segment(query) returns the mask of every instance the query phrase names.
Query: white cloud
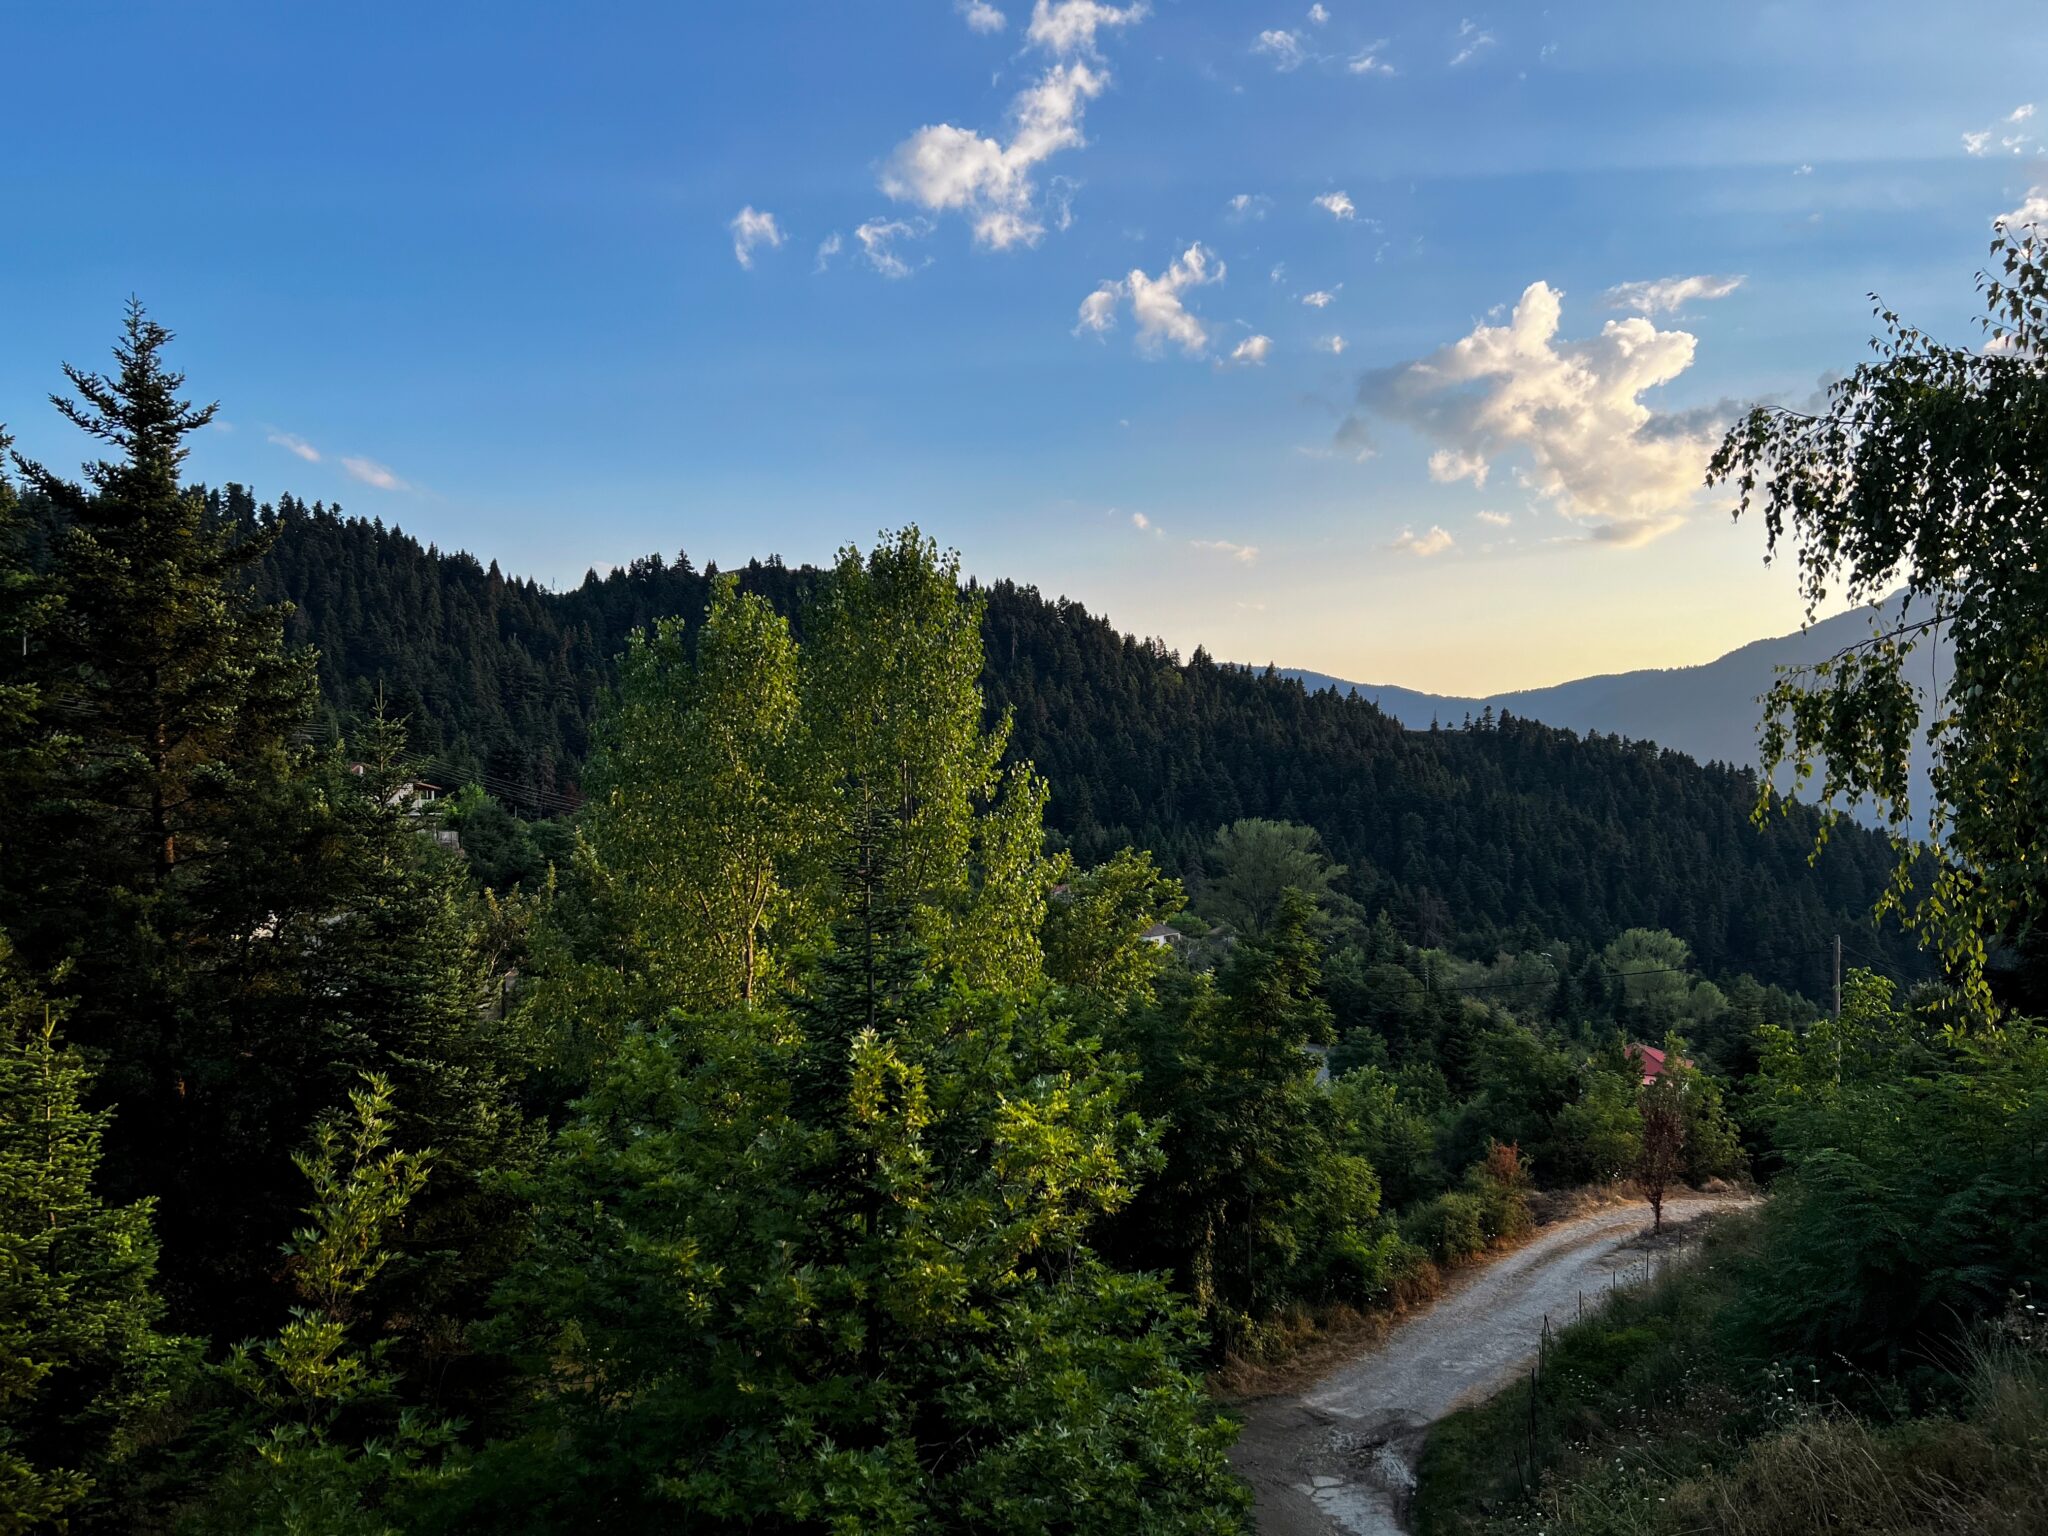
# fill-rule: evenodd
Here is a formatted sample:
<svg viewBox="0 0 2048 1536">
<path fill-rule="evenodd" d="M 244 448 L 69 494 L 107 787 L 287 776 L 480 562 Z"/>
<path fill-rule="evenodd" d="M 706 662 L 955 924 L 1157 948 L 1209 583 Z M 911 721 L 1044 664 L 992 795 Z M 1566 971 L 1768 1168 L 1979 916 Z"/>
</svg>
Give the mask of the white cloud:
<svg viewBox="0 0 2048 1536">
<path fill-rule="evenodd" d="M 1252 52 L 1272 57 L 1276 71 L 1289 72 L 1298 68 L 1308 58 L 1299 35 L 1286 30 L 1271 29 L 1261 32 L 1253 47 Z"/>
<path fill-rule="evenodd" d="M 1101 336 L 1114 328 L 1117 307 L 1123 292 L 1123 284 L 1106 282 L 1081 302 L 1074 334 L 1078 335 L 1085 331 Z"/>
<path fill-rule="evenodd" d="M 2024 153 L 2037 142 L 2033 134 L 2022 132 L 2000 134 L 1996 127 L 1980 131 L 1963 133 L 1961 137 L 1966 153 L 1972 156 L 1983 156 L 1987 151 L 1995 135 L 2001 148 L 2013 154 Z M 2001 118 L 2002 126 L 2013 127 L 2028 122 L 2036 116 L 2036 106 L 2032 103 L 2023 103 Z"/>
<path fill-rule="evenodd" d="M 1313 199 L 1315 205 L 1324 209 L 1339 220 L 1353 220 L 1356 215 L 1355 205 L 1344 191 L 1336 191 L 1319 195 Z"/>
<path fill-rule="evenodd" d="M 1262 366 L 1269 356 L 1272 346 L 1271 338 L 1261 334 L 1255 334 L 1240 342 L 1230 355 L 1230 362 L 1250 366 Z"/>
<path fill-rule="evenodd" d="M 780 247 L 785 237 L 773 215 L 747 205 L 730 222 L 734 254 L 742 268 L 752 269 L 754 249 L 764 244 L 771 248 Z"/>
<path fill-rule="evenodd" d="M 1721 299 L 1734 292 L 1745 280 L 1741 274 L 1721 276 L 1702 274 L 1625 283 L 1607 290 L 1604 296 L 1607 307 L 1628 310 L 1647 315 L 1678 312 L 1689 301 Z"/>
<path fill-rule="evenodd" d="M 1465 19 L 1460 22 L 1455 42 L 1457 50 L 1449 61 L 1450 67 L 1457 67 L 1467 62 L 1483 49 L 1493 45 L 1497 40 L 1491 32 L 1482 29 L 1469 19 Z"/>
<path fill-rule="evenodd" d="M 1164 537 L 1164 530 L 1144 512 L 1133 512 L 1130 517 L 1131 524 L 1137 531 L 1149 533 L 1156 537 Z"/>
<path fill-rule="evenodd" d="M 832 259 L 840 253 L 843 248 L 843 239 L 839 232 L 833 231 L 820 244 L 817 250 L 813 271 L 820 272 L 825 271 Z"/>
<path fill-rule="evenodd" d="M 1431 479 L 1439 483 L 1454 483 L 1470 478 L 1476 486 L 1484 487 L 1490 468 L 1489 462 L 1483 455 L 1451 449 L 1439 449 L 1430 455 L 1427 466 Z"/>
<path fill-rule="evenodd" d="M 1319 2 L 1312 5 L 1307 14 L 1307 19 L 1312 23 L 1319 26 L 1327 24 L 1330 18 L 1330 12 Z"/>
<path fill-rule="evenodd" d="M 1796 176 L 1809 176 L 1813 174 L 1814 168 L 1810 163 L 1802 163 L 1794 169 L 1792 174 Z"/>
<path fill-rule="evenodd" d="M 873 219 L 863 223 L 853 233 L 862 246 L 862 253 L 877 272 L 888 278 L 906 278 L 916 270 L 896 252 L 895 243 L 900 240 L 921 238 L 930 231 L 930 224 L 923 220 L 909 221 Z"/>
<path fill-rule="evenodd" d="M 1388 544 L 1388 548 L 1423 558 L 1435 556 L 1452 548 L 1455 542 L 1453 535 L 1441 527 L 1433 525 L 1426 533 L 1417 535 L 1412 529 L 1406 529 Z"/>
<path fill-rule="evenodd" d="M 1186 309 L 1182 296 L 1191 289 L 1223 281 L 1227 267 L 1199 243 L 1192 245 L 1156 278 L 1134 268 L 1123 281 L 1104 282 L 1080 304 L 1075 332 L 1101 334 L 1113 329 L 1119 302 L 1127 298 L 1137 329 L 1137 344 L 1146 352 L 1156 352 L 1167 342 L 1179 345 L 1188 357 L 1203 355 L 1210 339 L 1201 321 Z"/>
<path fill-rule="evenodd" d="M 1319 309 L 1326 307 L 1335 300 L 1335 292 L 1318 290 L 1302 296 L 1301 302 L 1307 306 Z"/>
<path fill-rule="evenodd" d="M 1696 337 L 1679 330 L 1660 331 L 1645 317 L 1609 320 L 1595 337 L 1560 342 L 1561 295 L 1540 280 L 1526 288 L 1506 325 L 1478 325 L 1466 336 L 1419 359 L 1365 375 L 1358 394 L 1364 410 L 1404 423 L 1437 445 L 1428 468 L 1440 482 L 1467 478 L 1482 486 L 1496 460 L 1514 457 L 1516 481 L 1586 528 L 1589 538 L 1624 544 L 1644 543 L 1676 525 L 1702 485 L 1705 466 L 1721 425 L 1719 410 L 1658 414 L 1639 396 L 1682 375 L 1695 359 Z M 1346 447 L 1364 439 L 1364 426 L 1355 414 L 1338 433 Z"/>
<path fill-rule="evenodd" d="M 1349 58 L 1346 66 L 1349 72 L 1358 75 L 1378 75 L 1391 76 L 1397 71 L 1379 56 L 1388 45 L 1387 39 L 1380 39 L 1368 45 Z"/>
<path fill-rule="evenodd" d="M 1341 355 L 1346 348 L 1347 343 L 1341 335 L 1333 334 L 1319 338 L 1315 344 L 1318 349 L 1336 355 Z"/>
<path fill-rule="evenodd" d="M 1103 27 L 1119 28 L 1140 22 L 1150 11 L 1144 0 L 1121 7 L 1085 0 L 1036 0 L 1026 36 L 1030 42 L 1061 58 L 1096 54 L 1096 32 Z"/>
<path fill-rule="evenodd" d="M 2025 200 L 2015 209 L 2000 215 L 1994 220 L 1994 227 L 2013 232 L 2032 230 L 2048 236 L 2048 183 L 2031 187 Z"/>
<path fill-rule="evenodd" d="M 1006 18 L 1002 12 L 985 0 L 955 0 L 955 9 L 965 20 L 970 28 L 978 33 L 991 34 L 1004 30 L 1007 24 Z"/>
<path fill-rule="evenodd" d="M 1238 563 L 1251 564 L 1257 560 L 1260 550 L 1255 546 L 1243 545 L 1221 539 L 1215 540 L 1191 540 L 1192 548 L 1224 555 Z"/>
<path fill-rule="evenodd" d="M 1079 61 L 1053 65 L 1037 82 L 1014 97 L 1009 110 L 1009 137 L 1005 143 L 950 124 L 927 125 L 898 146 L 883 169 L 880 186 L 888 196 L 934 211 L 961 211 L 972 221 L 977 241 L 994 249 L 1035 244 L 1045 231 L 1037 212 L 1033 169 L 1057 152 L 1086 144 L 1080 127 L 1087 102 L 1104 90 L 1109 76 Z"/>
<path fill-rule="evenodd" d="M 1492 510 L 1481 510 L 1476 515 L 1480 521 L 1494 527 L 1506 527 L 1511 525 L 1513 521 L 1512 515 Z"/>
<path fill-rule="evenodd" d="M 386 466 L 376 461 L 361 457 L 346 456 L 341 459 L 342 466 L 354 478 L 377 489 L 396 492 L 410 490 L 411 486 Z"/>
<path fill-rule="evenodd" d="M 297 435 L 287 432 L 272 430 L 267 435 L 267 442 L 281 447 L 307 462 L 317 463 L 321 461 L 322 456 L 318 449 Z"/>
<path fill-rule="evenodd" d="M 1230 198 L 1227 205 L 1231 218 L 1236 222 L 1263 220 L 1272 200 L 1265 195 L 1241 193 Z"/>
</svg>

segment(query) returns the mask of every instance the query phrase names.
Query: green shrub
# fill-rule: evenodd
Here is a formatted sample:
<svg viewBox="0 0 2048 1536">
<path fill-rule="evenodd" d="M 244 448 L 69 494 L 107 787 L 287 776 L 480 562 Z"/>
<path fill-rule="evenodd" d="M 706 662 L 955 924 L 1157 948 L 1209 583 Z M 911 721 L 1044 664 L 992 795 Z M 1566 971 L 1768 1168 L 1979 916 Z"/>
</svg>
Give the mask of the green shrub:
<svg viewBox="0 0 2048 1536">
<path fill-rule="evenodd" d="M 1454 1265 L 1466 1262 L 1482 1253 L 1487 1246 L 1485 1203 L 1476 1194 L 1460 1191 L 1438 1195 L 1415 1209 L 1404 1221 L 1404 1236 L 1442 1265 Z"/>
</svg>

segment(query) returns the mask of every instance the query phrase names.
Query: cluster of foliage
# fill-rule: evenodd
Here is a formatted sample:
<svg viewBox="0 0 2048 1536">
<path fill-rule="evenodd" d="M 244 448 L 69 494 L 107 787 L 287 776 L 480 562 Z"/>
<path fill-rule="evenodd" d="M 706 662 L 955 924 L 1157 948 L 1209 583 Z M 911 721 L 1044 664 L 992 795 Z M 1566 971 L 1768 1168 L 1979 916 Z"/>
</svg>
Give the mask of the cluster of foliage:
<svg viewBox="0 0 2048 1536">
<path fill-rule="evenodd" d="M 133 310 L 108 377 L 73 370 L 66 415 L 109 448 L 79 484 L 20 460 L 34 514 L 0 481 L 0 601 L 33 641 L 0 670 L 0 1239 L 9 1303 L 0 1332 L 0 1529 L 335 1532 L 623 1531 L 1240 1532 L 1248 1496 L 1225 1458 L 1232 1431 L 1196 1373 L 1317 1307 L 1370 1305 L 1527 1229 L 1540 1182 L 1738 1174 L 1745 1162 L 1713 1078 L 1687 1061 L 1686 1029 L 1710 1064 L 1776 1053 L 1798 1001 L 1744 979 L 1710 983 L 1668 932 L 1498 949 L 1483 963 L 1402 937 L 1383 882 L 1337 863 L 1307 824 L 1232 818 L 1190 856 L 1196 892 L 1131 847 L 1084 866 L 1045 828 L 1050 792 L 985 694 L 996 604 L 913 528 L 793 582 L 790 613 L 733 576 L 702 583 L 703 611 L 636 629 L 588 732 L 584 803 L 572 820 L 525 820 L 477 785 L 424 807 L 406 728 L 374 690 L 340 736 L 321 728 L 317 656 L 289 644 L 300 615 L 252 590 L 287 525 L 180 486 L 185 439 L 208 421 L 163 362 L 168 333 Z M 1674 1065 L 1653 1092 L 1627 1042 L 1663 1037 Z"/>
<path fill-rule="evenodd" d="M 1160 1164 L 1160 1136 L 1098 1028 L 1153 971 L 1132 957 L 1166 882 L 1117 895 L 1115 870 L 1076 876 L 1043 837 L 1045 789 L 983 709 L 980 604 L 915 530 L 843 557 L 804 611 L 805 645 L 767 602 L 719 581 L 700 623 L 654 625 L 634 643 L 594 739 L 591 801 L 573 829 L 526 826 L 476 792 L 423 812 L 403 727 L 379 706 L 320 751 L 313 656 L 286 643 L 290 609 L 262 605 L 246 579 L 277 530 L 218 515 L 179 479 L 186 439 L 208 421 L 163 362 L 168 333 L 133 309 L 109 377 L 72 370 L 66 416 L 109 447 L 80 485 L 16 460 L 40 507 L 31 521 L 0 476 L 0 600 L 31 637 L 0 678 L 0 1234 L 8 1295 L 0 1337 L 0 1529 L 330 1532 L 536 1529 L 1237 1532 L 1247 1497 L 1223 1455 L 1231 1432 L 1192 1373 L 1209 1333 L 1166 1279 L 1097 1257 L 1095 1236 Z M 426 834 L 447 826 L 469 842 L 473 867 Z"/>
<path fill-rule="evenodd" d="M 1805 864 L 1819 821 L 1803 807 L 1757 833 L 1744 824 L 1760 783 L 1744 768 L 1699 764 L 1646 743 L 1577 735 L 1506 716 L 1430 732 L 1407 732 L 1369 703 L 1132 638 L 1075 604 L 1001 582 L 985 590 L 983 691 L 991 721 L 1009 716 L 1011 754 L 1034 763 L 1053 787 L 1046 823 L 1086 864 L 1141 846 L 1195 889 L 1207 879 L 1215 828 L 1259 816 L 1309 825 L 1350 872 L 1349 894 L 1428 944 L 1484 955 L 1553 937 L 1596 947 L 1631 925 L 1663 928 L 1685 937 L 1710 975 L 1745 973 L 1816 996 L 1827 990 L 1832 935 L 1859 927 L 1890 875 L 1891 857 L 1880 834 L 1844 824 L 1818 868 Z M 232 485 L 210 495 L 216 517 L 272 539 L 256 570 L 261 593 L 291 604 L 290 638 L 317 647 L 322 706 L 332 727 L 370 711 L 380 692 L 419 732 L 415 747 L 457 780 L 476 779 L 530 813 L 559 813 L 586 789 L 598 711 L 630 636 L 669 619 L 686 639 L 707 612 L 718 572 L 650 555 L 559 594 L 370 522 L 285 497 L 260 508 L 247 490 Z M 831 572 L 766 560 L 731 574 L 804 632 L 804 613 Z M 1909 941 L 1867 930 L 1860 942 L 1890 971 L 1920 975 L 1922 963 Z"/>
<path fill-rule="evenodd" d="M 1896 628 L 1778 686 L 1764 728 L 1766 755 L 1839 795 L 1875 799 L 1897 829 L 1908 825 L 1908 756 L 1922 709 L 1903 667 L 1926 633 L 1947 629 L 1956 658 L 1923 723 L 1933 757 L 1932 851 L 1904 845 L 1886 899 L 1942 963 L 1943 983 L 1903 989 L 1882 973 L 1851 972 L 1838 1016 L 1753 1032 L 1759 1068 L 1747 1098 L 1782 1170 L 1768 1208 L 1741 1236 L 1652 1294 L 1565 1336 L 1549 1399 L 1507 1401 L 1449 1426 L 1424 1470 L 1422 1529 L 1442 1531 L 1568 1529 L 1595 1532 L 2031 1532 L 2047 1520 L 2048 1333 L 2039 1310 L 2048 1291 L 2048 1035 L 2031 1015 L 2045 1002 L 2042 934 L 2048 915 L 2039 851 L 2048 802 L 2042 743 L 2048 712 L 2048 600 L 2036 553 L 2047 536 L 2042 427 L 2048 395 L 2048 257 L 2035 230 L 2003 232 L 1985 279 L 1990 346 L 1946 347 L 1883 311 L 1875 359 L 1838 383 L 1820 414 L 1758 410 L 1728 438 L 1714 468 L 1762 506 L 1772 546 L 1792 546 L 1809 599 L 1870 596 L 1902 578 L 1911 612 Z M 1525 1468 L 1506 1487 L 1500 1465 Z"/>
</svg>

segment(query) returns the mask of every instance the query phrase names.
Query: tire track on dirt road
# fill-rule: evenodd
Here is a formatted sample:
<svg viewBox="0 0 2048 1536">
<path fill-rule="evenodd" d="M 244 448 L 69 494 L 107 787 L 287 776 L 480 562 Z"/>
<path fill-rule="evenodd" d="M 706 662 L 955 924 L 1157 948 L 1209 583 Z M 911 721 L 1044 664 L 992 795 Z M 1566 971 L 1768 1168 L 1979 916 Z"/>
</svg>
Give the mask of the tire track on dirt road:
<svg viewBox="0 0 2048 1536">
<path fill-rule="evenodd" d="M 1433 1304 L 1398 1323 L 1378 1346 L 1332 1371 L 1307 1389 L 1251 1403 L 1232 1461 L 1257 1492 L 1256 1519 L 1260 1536 L 1401 1536 L 1420 1448 L 1430 1425 L 1465 1403 L 1494 1394 L 1514 1379 L 1535 1355 L 1546 1316 L 1554 1328 L 1574 1318 L 1582 1295 L 1590 1308 L 1630 1271 L 1652 1269 L 1674 1251 L 1673 1227 L 1684 1229 L 1700 1216 L 1752 1203 L 1747 1197 L 1699 1196 L 1666 1201 L 1667 1236 L 1648 1246 L 1648 1206 L 1636 1205 L 1597 1212 L 1541 1230 L 1530 1242 L 1490 1264 L 1463 1271 Z"/>
</svg>

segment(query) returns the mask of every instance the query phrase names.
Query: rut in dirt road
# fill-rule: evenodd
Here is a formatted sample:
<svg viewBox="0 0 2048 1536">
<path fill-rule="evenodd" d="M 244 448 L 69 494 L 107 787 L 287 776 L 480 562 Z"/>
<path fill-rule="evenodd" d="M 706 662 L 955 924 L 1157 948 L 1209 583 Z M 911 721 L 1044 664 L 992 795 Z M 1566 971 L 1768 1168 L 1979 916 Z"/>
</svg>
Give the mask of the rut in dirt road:
<svg viewBox="0 0 2048 1536">
<path fill-rule="evenodd" d="M 1419 1450 L 1429 1425 L 1464 1403 L 1493 1394 L 1514 1379 L 1536 1352 L 1546 1318 L 1554 1328 L 1574 1318 L 1582 1296 L 1590 1308 L 1616 1284 L 1643 1277 L 1672 1249 L 1671 1228 L 1746 1202 L 1725 1197 L 1693 1197 L 1666 1202 L 1667 1237 L 1649 1249 L 1647 1206 L 1609 1210 L 1557 1224 L 1496 1263 L 1464 1273 L 1432 1306 L 1399 1324 L 1381 1345 L 1329 1374 L 1303 1393 L 1265 1400 L 1252 1407 L 1232 1459 L 1257 1492 L 1256 1521 L 1262 1536 L 1396 1536 L 1406 1530 L 1405 1513 Z"/>
</svg>

